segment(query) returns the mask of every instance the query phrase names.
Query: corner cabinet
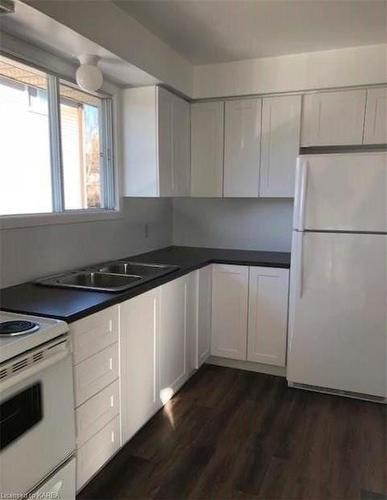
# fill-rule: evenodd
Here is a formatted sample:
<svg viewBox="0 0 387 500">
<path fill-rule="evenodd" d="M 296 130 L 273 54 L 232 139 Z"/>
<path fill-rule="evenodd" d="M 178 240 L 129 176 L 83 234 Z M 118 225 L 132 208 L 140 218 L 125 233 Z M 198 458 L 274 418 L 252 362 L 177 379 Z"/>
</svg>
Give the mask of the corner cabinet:
<svg viewBox="0 0 387 500">
<path fill-rule="evenodd" d="M 211 354 L 217 356 L 239 360 L 246 360 L 247 324 L 248 302 L 248 276 L 249 268 L 246 266 L 239 266 L 218 264 L 213 266 L 212 285 L 212 335 Z"/>
<path fill-rule="evenodd" d="M 212 102 L 195 103 L 191 105 L 191 197 L 222 197 L 223 193 L 223 158 L 224 136 L 224 101 Z"/>
<path fill-rule="evenodd" d="M 190 107 L 189 103 L 161 87 L 143 87 L 122 90 L 122 120 L 123 142 L 124 184 L 124 196 L 139 197 L 169 197 L 188 196 L 190 192 Z"/>
<path fill-rule="evenodd" d="M 256 362 L 284 367 L 286 363 L 287 324 L 288 307 L 289 273 L 288 269 L 250 266 L 236 266 L 213 264 L 212 303 L 212 334 L 211 355 L 235 360 Z"/>
</svg>

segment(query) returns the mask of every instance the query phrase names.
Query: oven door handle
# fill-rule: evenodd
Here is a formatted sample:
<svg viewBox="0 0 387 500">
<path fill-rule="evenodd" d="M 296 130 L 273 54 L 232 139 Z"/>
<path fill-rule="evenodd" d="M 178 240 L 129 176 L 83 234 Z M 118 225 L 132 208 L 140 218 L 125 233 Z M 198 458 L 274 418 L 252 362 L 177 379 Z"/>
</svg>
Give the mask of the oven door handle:
<svg viewBox="0 0 387 500">
<path fill-rule="evenodd" d="M 71 353 L 68 348 L 66 343 L 62 343 L 52 348 L 52 353 L 48 350 L 44 352 L 50 353 L 49 354 L 46 359 L 38 361 L 31 365 L 27 368 L 23 369 L 19 372 L 8 377 L 0 383 L 0 392 L 6 391 L 13 386 L 18 384 L 44 370 L 48 368 L 54 364 L 63 360 L 68 357 L 71 357 Z"/>
</svg>

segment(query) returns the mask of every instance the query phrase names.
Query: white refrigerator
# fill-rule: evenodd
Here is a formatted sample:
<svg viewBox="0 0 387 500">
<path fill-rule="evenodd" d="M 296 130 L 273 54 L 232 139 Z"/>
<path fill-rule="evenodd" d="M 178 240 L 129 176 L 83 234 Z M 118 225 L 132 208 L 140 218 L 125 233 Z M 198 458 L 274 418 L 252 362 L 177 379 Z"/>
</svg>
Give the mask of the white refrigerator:
<svg viewBox="0 0 387 500">
<path fill-rule="evenodd" d="M 308 155 L 298 157 L 297 168 L 292 253 L 288 348 L 287 377 L 290 386 L 322 391 L 334 392 L 355 397 L 386 401 L 387 391 L 387 152 L 371 153 Z"/>
</svg>

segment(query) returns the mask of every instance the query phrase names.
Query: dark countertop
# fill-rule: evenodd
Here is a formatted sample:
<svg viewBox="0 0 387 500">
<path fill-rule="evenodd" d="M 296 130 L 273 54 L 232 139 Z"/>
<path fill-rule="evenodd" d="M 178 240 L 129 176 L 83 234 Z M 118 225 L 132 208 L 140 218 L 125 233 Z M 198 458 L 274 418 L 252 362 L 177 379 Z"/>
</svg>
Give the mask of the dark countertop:
<svg viewBox="0 0 387 500">
<path fill-rule="evenodd" d="M 194 247 L 184 247 L 173 246 L 138 255 L 127 257 L 131 260 L 141 262 L 178 265 L 180 269 L 167 275 L 119 293 L 90 291 L 39 286 L 31 282 L 18 285 L 0 290 L 0 309 L 8 311 L 55 318 L 63 320 L 69 323 L 113 305 L 124 301 L 179 277 L 183 275 L 212 263 L 288 268 L 290 267 L 290 253 L 242 250 L 215 249 Z"/>
</svg>

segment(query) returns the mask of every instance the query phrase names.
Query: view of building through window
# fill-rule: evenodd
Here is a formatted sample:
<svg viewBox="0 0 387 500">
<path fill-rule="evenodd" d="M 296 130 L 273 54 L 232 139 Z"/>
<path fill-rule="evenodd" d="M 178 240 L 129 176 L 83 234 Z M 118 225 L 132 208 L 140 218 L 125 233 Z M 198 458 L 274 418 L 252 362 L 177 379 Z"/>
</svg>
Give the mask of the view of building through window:
<svg viewBox="0 0 387 500">
<path fill-rule="evenodd" d="M 112 208 L 114 201 L 103 187 L 103 179 L 111 184 L 113 180 L 111 165 L 107 176 L 103 168 L 108 168 L 102 138 L 101 130 L 109 130 L 110 121 L 102 104 L 104 99 L 84 92 L 62 80 L 8 58 L 0 55 L 0 215 L 10 215 L 58 212 L 87 209 Z M 49 112 L 57 107 L 59 108 L 59 119 L 56 113 Z M 53 90 L 59 84 L 59 98 Z M 60 140 L 56 139 L 59 135 L 52 132 L 60 129 Z"/>
<path fill-rule="evenodd" d="M 45 75 L 28 67 L 0 58 L 0 135 L 1 139 L 0 156 L 0 215 L 52 212 L 52 200 L 49 129 L 47 87 L 47 79 Z"/>
<path fill-rule="evenodd" d="M 101 157 L 100 148 L 99 99 L 68 86 L 60 84 L 60 106 L 62 149 L 64 184 L 64 201 L 66 209 L 95 208 L 101 208 Z"/>
</svg>

